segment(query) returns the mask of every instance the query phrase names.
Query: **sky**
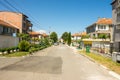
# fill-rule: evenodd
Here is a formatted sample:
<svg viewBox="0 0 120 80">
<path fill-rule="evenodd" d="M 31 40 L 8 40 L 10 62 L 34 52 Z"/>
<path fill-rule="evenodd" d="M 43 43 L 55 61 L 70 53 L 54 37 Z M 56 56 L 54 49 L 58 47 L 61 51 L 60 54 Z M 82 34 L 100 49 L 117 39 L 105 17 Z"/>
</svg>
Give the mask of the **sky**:
<svg viewBox="0 0 120 80">
<path fill-rule="evenodd" d="M 113 1 L 111 0 L 6 0 L 10 3 L 21 12 L 27 15 L 32 22 L 33 24 L 33 29 L 34 31 L 45 30 L 48 32 L 50 31 L 51 32 L 55 31 L 59 36 L 59 37 L 65 32 L 71 32 L 72 34 L 74 33 L 81 32 L 85 31 L 85 28 L 90 25 L 97 21 L 98 18 L 112 18 L 112 9 L 110 3 Z M 11 10 L 8 8 L 4 8 L 6 7 L 1 4 L 1 1 L 7 5 L 7 3 L 3 0 L 1 0 L 0 3 L 0 10 Z"/>
</svg>

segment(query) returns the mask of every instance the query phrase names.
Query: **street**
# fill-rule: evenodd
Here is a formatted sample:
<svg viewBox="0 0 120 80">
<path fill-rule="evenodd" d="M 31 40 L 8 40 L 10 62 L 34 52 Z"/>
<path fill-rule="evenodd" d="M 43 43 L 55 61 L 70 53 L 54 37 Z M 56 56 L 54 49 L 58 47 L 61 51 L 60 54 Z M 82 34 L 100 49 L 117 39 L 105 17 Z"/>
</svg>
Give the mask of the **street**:
<svg viewBox="0 0 120 80">
<path fill-rule="evenodd" d="M 40 51 L 31 56 L 24 57 L 20 58 L 0 58 L 0 80 L 118 80 L 109 74 L 109 71 L 100 66 L 95 63 L 91 61 L 87 58 L 79 54 L 76 54 L 73 49 L 72 49 L 67 46 L 63 45 L 58 45 L 60 46 L 53 46 L 46 49 Z"/>
</svg>

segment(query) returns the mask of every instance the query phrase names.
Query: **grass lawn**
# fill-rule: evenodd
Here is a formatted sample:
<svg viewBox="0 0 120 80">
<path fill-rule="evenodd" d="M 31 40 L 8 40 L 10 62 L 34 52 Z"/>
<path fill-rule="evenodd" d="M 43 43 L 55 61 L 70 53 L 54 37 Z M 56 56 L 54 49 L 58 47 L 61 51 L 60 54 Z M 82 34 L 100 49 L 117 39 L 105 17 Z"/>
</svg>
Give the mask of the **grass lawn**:
<svg viewBox="0 0 120 80">
<path fill-rule="evenodd" d="M 80 54 L 82 54 L 93 59 L 97 62 L 105 66 L 111 70 L 119 74 L 120 74 L 120 63 L 117 63 L 113 61 L 111 60 L 113 59 L 105 57 L 98 54 L 90 53 L 86 53 L 84 49 L 83 51 L 80 51 Z"/>
<path fill-rule="evenodd" d="M 24 56 L 29 54 L 29 52 L 17 52 L 13 53 L 4 55 L 0 55 L 0 56 L 11 57 L 19 57 Z"/>
</svg>

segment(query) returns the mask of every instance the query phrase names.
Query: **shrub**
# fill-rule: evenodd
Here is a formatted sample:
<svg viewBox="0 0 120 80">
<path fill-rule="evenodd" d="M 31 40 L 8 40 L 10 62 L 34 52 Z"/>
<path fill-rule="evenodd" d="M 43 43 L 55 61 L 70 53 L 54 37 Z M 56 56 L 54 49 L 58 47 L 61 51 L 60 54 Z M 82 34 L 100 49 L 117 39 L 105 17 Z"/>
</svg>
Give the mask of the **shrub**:
<svg viewBox="0 0 120 80">
<path fill-rule="evenodd" d="M 6 48 L 7 53 L 9 54 L 11 49 L 12 48 Z"/>
<path fill-rule="evenodd" d="M 50 45 L 48 38 L 45 38 L 44 41 L 45 45 Z"/>
<path fill-rule="evenodd" d="M 22 51 L 28 51 L 30 47 L 30 45 L 28 41 L 22 40 L 24 41 L 21 41 L 18 45 L 18 46 L 21 52 Z"/>
</svg>

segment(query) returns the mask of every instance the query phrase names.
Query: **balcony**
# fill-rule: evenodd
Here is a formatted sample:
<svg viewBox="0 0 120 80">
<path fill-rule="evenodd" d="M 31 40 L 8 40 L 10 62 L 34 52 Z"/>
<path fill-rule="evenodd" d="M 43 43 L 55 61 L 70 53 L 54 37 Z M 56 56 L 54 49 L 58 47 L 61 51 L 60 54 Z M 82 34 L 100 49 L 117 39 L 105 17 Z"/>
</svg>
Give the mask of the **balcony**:
<svg viewBox="0 0 120 80">
<path fill-rule="evenodd" d="M 32 23 L 28 20 L 27 19 L 26 23 L 28 27 L 32 27 Z"/>
</svg>

